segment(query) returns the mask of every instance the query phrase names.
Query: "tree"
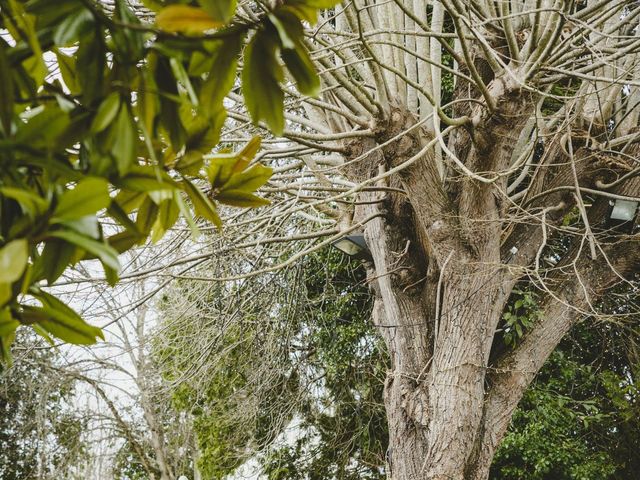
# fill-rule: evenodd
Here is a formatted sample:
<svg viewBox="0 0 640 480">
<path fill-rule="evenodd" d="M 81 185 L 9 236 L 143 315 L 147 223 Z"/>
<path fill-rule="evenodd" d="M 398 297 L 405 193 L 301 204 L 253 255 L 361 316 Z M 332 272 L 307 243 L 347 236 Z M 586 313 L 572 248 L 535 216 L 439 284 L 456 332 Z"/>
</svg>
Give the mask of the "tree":
<svg viewBox="0 0 640 480">
<path fill-rule="evenodd" d="M 358 262 L 345 259 L 336 251 L 325 250 L 308 256 L 297 265 L 267 278 L 254 277 L 228 287 L 204 285 L 188 280 L 181 281 L 166 291 L 160 310 L 161 319 L 154 343 L 154 353 L 177 408 L 188 413 L 193 422 L 197 442 L 200 469 L 204 478 L 222 479 L 251 458 L 260 458 L 263 473 L 274 479 L 330 478 L 375 480 L 384 478 L 384 461 L 387 443 L 386 423 L 382 401 L 383 378 L 387 360 L 381 341 L 368 321 L 371 305 L 362 269 Z M 295 438 L 294 444 L 281 444 L 291 429 Z"/>
<path fill-rule="evenodd" d="M 272 192 L 273 203 L 260 217 L 266 226 L 244 244 L 259 246 L 258 253 L 245 255 L 250 266 L 215 278 L 231 281 L 276 270 L 348 233 L 363 230 L 370 253 L 369 280 L 375 298 L 372 319 L 384 339 L 391 361 L 384 392 L 389 426 L 389 470 L 393 479 L 485 479 L 515 410 L 526 389 L 562 338 L 585 316 L 601 314 L 599 301 L 617 284 L 627 284 L 638 269 L 637 227 L 611 221 L 611 202 L 629 207 L 628 217 L 635 217 L 638 197 L 638 57 L 637 20 L 640 8 L 636 1 L 417 1 L 353 1 L 327 13 L 305 38 L 322 78 L 321 98 L 310 99 L 291 93 L 283 140 L 272 141 L 262 157 L 278 168 L 264 192 Z M 284 239 L 301 238 L 299 251 L 288 257 L 273 255 L 273 245 Z M 244 106 L 231 94 L 237 127 L 251 129 Z M 523 324 L 518 310 L 535 297 L 538 314 Z M 308 221 L 306 225 L 281 229 L 281 224 L 297 213 Z M 282 35 L 276 24 L 262 34 L 274 42 Z M 323 235 L 327 238 L 310 246 L 310 237 Z M 510 333 L 510 345 L 504 345 L 504 332 Z"/>
<path fill-rule="evenodd" d="M 27 478 L 49 479 L 60 478 L 81 478 L 81 466 L 87 451 L 83 431 L 86 421 L 85 415 L 70 406 L 75 393 L 75 381 L 69 377 L 53 374 L 60 358 L 53 351 L 43 348 L 44 342 L 33 334 L 23 333 L 19 340 L 22 348 L 14 365 L 9 370 L 4 366 L 0 372 L 0 475 L 5 480 L 15 480 Z"/>
<path fill-rule="evenodd" d="M 237 154 L 228 152 L 212 159 L 226 115 L 222 99 L 234 85 L 237 59 L 250 33 L 243 73 L 244 96 L 255 121 L 265 119 L 277 133 L 283 128 L 282 105 L 269 96 L 282 96 L 277 83 L 284 72 L 272 53 L 282 48 L 282 58 L 303 93 L 314 94 L 319 82 L 301 42 L 302 21 L 314 21 L 317 9 L 335 4 L 331 0 L 284 2 L 266 12 L 250 9 L 234 18 L 236 1 L 201 0 L 199 7 L 183 2 L 146 2 L 159 13 L 147 21 L 150 11 L 122 0 L 107 5 L 91 0 L 39 0 L 28 2 L 5 0 L 0 2 L 0 161 L 2 168 L 0 176 L 0 351 L 7 362 L 16 327 L 25 323 L 47 338 L 50 334 L 70 343 L 93 344 L 102 332 L 83 321 L 77 312 L 41 287 L 52 285 L 67 268 L 82 260 L 98 259 L 104 268 L 106 280 L 113 285 L 118 279 L 118 254 L 150 239 L 156 242 L 182 215 L 196 233 L 194 214 L 222 227 L 216 208 L 217 201 L 241 207 L 255 207 L 269 202 L 251 193 L 268 179 L 272 169 L 258 164 L 248 166 L 259 148 L 260 139 L 253 139 Z M 263 41 L 263 30 L 278 24 L 285 43 Z"/>
</svg>

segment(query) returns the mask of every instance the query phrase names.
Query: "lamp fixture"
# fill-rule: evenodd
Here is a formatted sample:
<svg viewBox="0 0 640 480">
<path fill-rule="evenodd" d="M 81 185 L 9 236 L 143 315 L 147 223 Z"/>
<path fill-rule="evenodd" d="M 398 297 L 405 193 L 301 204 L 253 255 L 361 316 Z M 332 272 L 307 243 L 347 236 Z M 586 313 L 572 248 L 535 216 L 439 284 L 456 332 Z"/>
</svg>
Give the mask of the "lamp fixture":
<svg viewBox="0 0 640 480">
<path fill-rule="evenodd" d="M 371 259 L 371 253 L 368 248 L 363 234 L 355 234 L 353 235 L 346 235 L 332 242 L 332 246 L 349 256 L 353 258 L 367 259 Z"/>
<path fill-rule="evenodd" d="M 635 224 L 635 220 L 640 202 L 632 200 L 620 199 L 616 199 L 609 202 L 610 206 L 609 216 L 607 224 L 611 228 L 618 227 L 622 227 L 623 230 L 631 232 L 633 229 Z"/>
</svg>

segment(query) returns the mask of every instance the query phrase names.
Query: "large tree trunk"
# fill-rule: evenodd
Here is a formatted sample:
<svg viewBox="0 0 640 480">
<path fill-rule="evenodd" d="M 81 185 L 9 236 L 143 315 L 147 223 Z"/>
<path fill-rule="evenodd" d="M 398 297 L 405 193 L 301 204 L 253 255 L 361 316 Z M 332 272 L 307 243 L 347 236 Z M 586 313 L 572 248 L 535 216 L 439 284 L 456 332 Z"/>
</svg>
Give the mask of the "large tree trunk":
<svg viewBox="0 0 640 480">
<path fill-rule="evenodd" d="M 388 419 L 390 444 L 387 456 L 387 469 L 392 480 L 443 479 L 486 480 L 491 462 L 509 424 L 511 416 L 528 385 L 563 336 L 611 284 L 637 267 L 638 258 L 621 255 L 622 243 L 602 243 L 602 254 L 594 260 L 585 255 L 584 238 L 575 239 L 558 271 L 545 281 L 552 289 L 540 306 L 544 317 L 514 350 L 501 348 L 496 358 L 491 357 L 499 323 L 513 287 L 522 275 L 521 267 L 535 263 L 546 240 L 544 227 L 537 223 L 518 225 L 504 241 L 501 206 L 491 188 L 468 180 L 458 187 L 456 212 L 465 211 L 464 221 L 451 215 L 450 195 L 429 182 L 430 158 L 419 159 L 407 174 L 384 185 L 391 193 L 362 192 L 355 215 L 357 219 L 376 217 L 365 226 L 365 237 L 373 259 L 369 264 L 369 279 L 376 298 L 372 319 L 384 339 L 391 357 L 384 398 Z M 479 163 L 503 165 L 511 155 L 512 133 L 522 127 L 516 116 L 531 106 L 531 102 L 518 100 L 511 105 L 510 116 L 515 120 L 507 126 L 492 124 L 491 148 L 482 152 L 473 145 L 461 147 Z M 375 151 L 350 174 L 354 179 L 370 178 L 415 154 L 418 139 L 408 144 Z M 557 220 L 576 203 L 560 194 L 545 198 L 552 206 L 543 218 L 550 223 Z M 596 180 L 592 173 L 599 170 L 599 161 L 579 150 L 575 156 L 582 159 L 577 171 L 586 185 Z M 573 171 L 568 162 L 556 170 L 550 184 L 566 185 Z M 588 213 L 594 225 L 603 219 L 609 201 L 601 198 Z M 552 141 L 546 150 L 557 159 L 567 154 Z M 634 180 L 624 187 L 628 196 L 640 193 L 640 182 Z M 354 155 L 373 150 L 374 143 L 352 146 Z M 619 256 L 624 259 L 619 264 L 611 260 Z M 393 193 L 402 188 L 407 196 Z M 516 253 L 510 247 L 518 245 Z"/>
</svg>

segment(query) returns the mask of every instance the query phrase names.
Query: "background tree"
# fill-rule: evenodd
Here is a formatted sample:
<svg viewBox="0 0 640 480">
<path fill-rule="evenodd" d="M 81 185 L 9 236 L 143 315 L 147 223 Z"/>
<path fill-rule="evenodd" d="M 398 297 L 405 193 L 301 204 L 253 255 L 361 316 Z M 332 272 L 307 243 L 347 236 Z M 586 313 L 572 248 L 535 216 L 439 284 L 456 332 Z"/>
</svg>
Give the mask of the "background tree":
<svg viewBox="0 0 640 480">
<path fill-rule="evenodd" d="M 12 480 L 35 478 L 43 480 L 61 478 L 77 479 L 84 478 L 84 463 L 87 453 L 86 439 L 83 431 L 86 424 L 84 412 L 73 407 L 71 403 L 75 393 L 76 383 L 72 378 L 52 374 L 61 359 L 51 350 L 42 348 L 46 344 L 33 334 L 23 333 L 19 340 L 21 347 L 15 363 L 11 368 L 3 367 L 0 374 L 0 475 L 3 479 Z"/>
</svg>

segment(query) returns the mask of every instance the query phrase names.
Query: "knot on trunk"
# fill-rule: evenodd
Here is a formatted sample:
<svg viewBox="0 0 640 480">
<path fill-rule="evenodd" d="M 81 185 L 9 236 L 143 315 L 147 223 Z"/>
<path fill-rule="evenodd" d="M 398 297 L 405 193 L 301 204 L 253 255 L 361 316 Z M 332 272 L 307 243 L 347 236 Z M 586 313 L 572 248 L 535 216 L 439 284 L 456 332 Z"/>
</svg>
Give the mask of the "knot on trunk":
<svg viewBox="0 0 640 480">
<path fill-rule="evenodd" d="M 417 383 L 407 380 L 400 385 L 400 394 L 402 398 L 401 405 L 406 415 L 413 423 L 425 428 L 428 424 L 429 415 L 428 414 L 428 406 L 429 402 L 426 387 L 421 383 Z"/>
</svg>

